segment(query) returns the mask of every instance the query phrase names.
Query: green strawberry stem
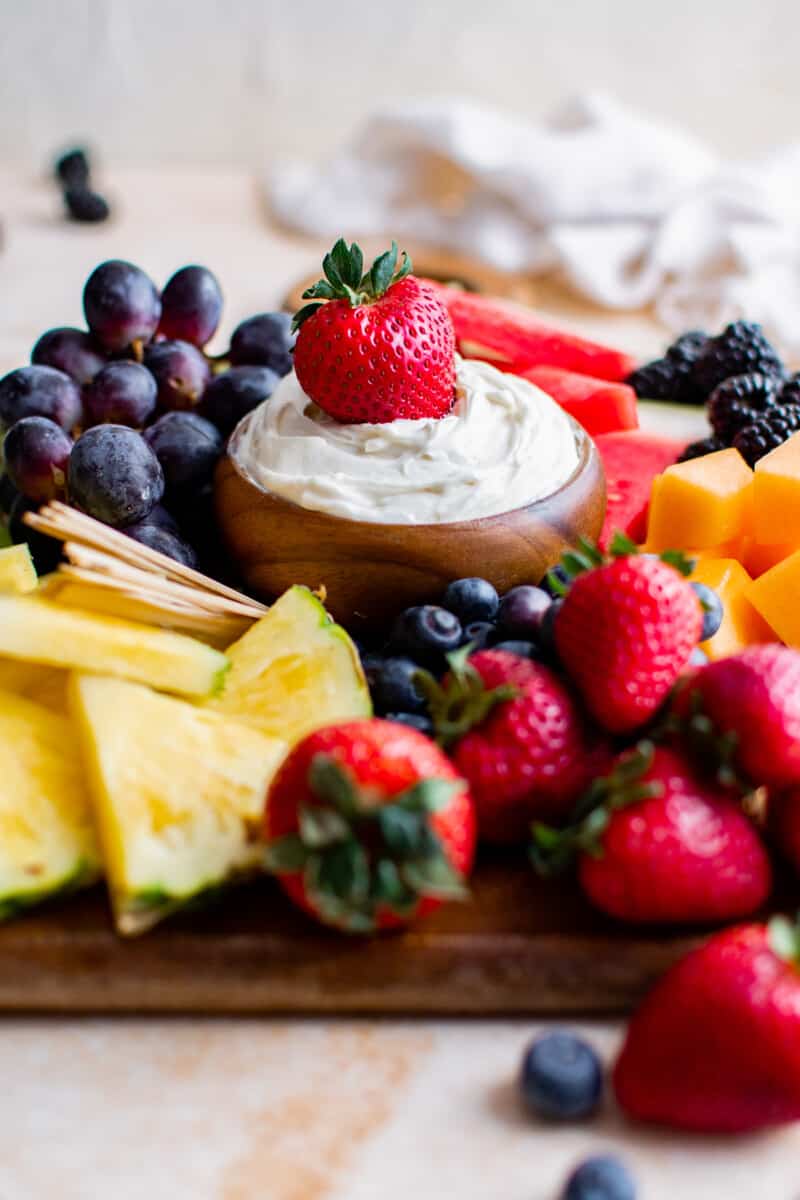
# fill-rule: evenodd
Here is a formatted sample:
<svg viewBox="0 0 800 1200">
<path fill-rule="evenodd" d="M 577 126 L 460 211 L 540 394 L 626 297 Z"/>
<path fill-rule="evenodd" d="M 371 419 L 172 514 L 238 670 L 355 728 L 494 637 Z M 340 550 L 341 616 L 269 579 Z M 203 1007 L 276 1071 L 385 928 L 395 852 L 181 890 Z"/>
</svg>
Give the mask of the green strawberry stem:
<svg viewBox="0 0 800 1200">
<path fill-rule="evenodd" d="M 449 670 L 448 677 L 444 683 L 439 683 L 430 672 L 421 670 L 415 673 L 414 681 L 427 700 L 437 742 L 446 749 L 451 746 L 474 727 L 481 724 L 496 705 L 514 699 L 518 693 L 512 685 L 502 685 L 493 689 L 487 689 L 479 672 L 468 662 L 475 645 L 470 643 L 447 655 Z"/>
<path fill-rule="evenodd" d="M 367 271 L 363 270 L 363 252 L 355 242 L 348 247 L 344 239 L 340 238 L 323 260 L 324 277 L 305 290 L 302 298 L 314 301 L 298 309 L 293 318 L 292 327 L 295 331 L 327 301 L 345 299 L 354 307 L 371 303 L 383 296 L 393 284 L 397 283 L 412 271 L 412 262 L 407 252 L 403 251 L 402 262 L 398 268 L 398 244 L 393 241 L 390 249 L 379 255 Z"/>
<path fill-rule="evenodd" d="M 311 762 L 308 783 L 317 803 L 299 807 L 297 832 L 272 841 L 265 850 L 265 869 L 278 874 L 302 872 L 309 900 L 328 921 L 355 933 L 370 933 L 376 929 L 379 911 L 386 908 L 400 917 L 411 915 L 422 897 L 458 901 L 468 895 L 463 876 L 452 867 L 429 818 L 449 804 L 454 793 L 464 786 L 462 781 L 433 778 L 421 780 L 386 804 L 377 804 L 375 794 L 361 789 L 333 757 L 318 753 Z"/>
<path fill-rule="evenodd" d="M 535 870 L 544 877 L 552 877 L 568 868 L 580 852 L 597 857 L 602 854 L 602 838 L 614 813 L 630 805 L 663 794 L 663 784 L 658 780 L 643 782 L 643 777 L 652 766 L 655 749 L 652 741 L 644 740 L 619 759 L 609 774 L 594 781 L 576 806 L 572 822 L 565 829 L 558 829 L 539 823 L 533 824 L 533 842 L 529 854 Z"/>
<path fill-rule="evenodd" d="M 561 569 L 567 577 L 566 581 L 553 571 L 548 572 L 547 578 L 549 586 L 554 593 L 562 597 L 566 595 L 572 582 L 580 575 L 607 564 L 617 558 L 642 554 L 638 546 L 626 535 L 617 530 L 612 540 L 608 556 L 604 556 L 595 543 L 585 538 L 579 538 L 577 549 L 565 553 L 560 562 Z M 658 555 L 661 561 L 671 566 L 686 578 L 694 571 L 694 561 L 677 550 L 667 550 Z"/>
<path fill-rule="evenodd" d="M 738 734 L 733 729 L 722 734 L 702 710 L 701 694 L 696 690 L 690 690 L 688 713 L 679 715 L 670 710 L 651 735 L 659 741 L 679 737 L 695 765 L 701 770 L 713 775 L 721 786 L 737 791 L 744 797 L 750 797 L 754 791 L 754 785 L 740 774 L 736 767 L 735 761 L 739 740 Z M 676 694 L 680 693 L 681 685 L 680 681 L 676 689 Z M 691 688 L 691 680 L 682 686 Z"/>
</svg>

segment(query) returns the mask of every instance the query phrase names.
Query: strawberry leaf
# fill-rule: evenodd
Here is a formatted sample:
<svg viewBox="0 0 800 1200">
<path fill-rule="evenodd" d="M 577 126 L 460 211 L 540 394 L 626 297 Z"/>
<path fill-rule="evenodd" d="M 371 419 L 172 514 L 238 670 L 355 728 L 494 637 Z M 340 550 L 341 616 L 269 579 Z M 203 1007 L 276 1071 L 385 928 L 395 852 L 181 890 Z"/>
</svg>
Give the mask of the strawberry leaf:
<svg viewBox="0 0 800 1200">
<path fill-rule="evenodd" d="M 301 327 L 303 323 L 315 314 L 322 306 L 322 302 L 318 302 L 305 305 L 295 313 L 292 319 L 292 331 L 295 332 Z"/>
<path fill-rule="evenodd" d="M 679 573 L 685 577 L 690 576 L 694 570 L 696 564 L 694 560 L 685 555 L 682 551 L 676 550 L 665 550 L 659 556 L 660 560 L 676 569 Z"/>
<path fill-rule="evenodd" d="M 393 241 L 390 250 L 385 252 L 376 258 L 370 271 L 370 283 L 372 295 L 376 297 L 382 296 L 391 284 L 394 275 L 397 262 L 398 250 L 397 243 Z"/>
<path fill-rule="evenodd" d="M 299 835 L 290 834 L 269 843 L 266 847 L 264 853 L 264 867 L 267 872 L 278 874 L 285 873 L 294 873 L 304 868 L 309 858 L 309 852 Z"/>
<path fill-rule="evenodd" d="M 767 929 L 768 943 L 773 952 L 778 958 L 796 965 L 800 963 L 800 923 L 797 919 L 794 923 L 784 916 L 776 915 L 768 923 Z"/>
</svg>

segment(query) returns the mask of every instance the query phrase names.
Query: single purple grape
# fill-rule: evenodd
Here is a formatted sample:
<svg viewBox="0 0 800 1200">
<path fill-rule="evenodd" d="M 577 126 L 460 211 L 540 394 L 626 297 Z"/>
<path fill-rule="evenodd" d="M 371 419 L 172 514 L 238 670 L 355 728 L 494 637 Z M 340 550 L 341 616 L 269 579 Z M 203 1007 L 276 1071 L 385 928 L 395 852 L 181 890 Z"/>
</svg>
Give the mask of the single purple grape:
<svg viewBox="0 0 800 1200">
<path fill-rule="evenodd" d="M 33 416 L 24 418 L 12 426 L 6 435 L 3 444 L 3 451 L 7 473 L 17 490 L 29 499 L 42 503 L 64 496 L 67 466 L 73 444 L 71 439 L 58 424 L 48 418 Z"/>
<path fill-rule="evenodd" d="M 24 520 L 26 513 L 38 510 L 38 504 L 19 494 L 11 509 L 8 520 L 8 531 L 13 543 L 18 544 L 23 543 L 28 545 L 37 573 L 41 576 L 54 570 L 62 558 L 62 547 L 59 541 L 29 527 Z"/>
<path fill-rule="evenodd" d="M 139 543 L 167 556 L 186 566 L 194 568 L 197 564 L 197 557 L 193 548 L 179 536 L 160 526 L 146 520 L 125 528 L 124 532 Z"/>
<path fill-rule="evenodd" d="M 84 311 L 89 329 L 109 351 L 119 352 L 133 346 L 136 350 L 150 341 L 157 329 L 161 313 L 161 302 L 154 284 L 142 270 L 130 263 L 120 260 L 109 260 L 96 267 L 85 284 L 83 296 Z"/>
<path fill-rule="evenodd" d="M 277 312 L 258 314 L 243 321 L 236 328 L 232 336 L 229 353 L 230 360 L 233 365 L 257 365 L 270 367 L 280 376 L 287 374 L 293 367 L 292 351 L 296 340 L 291 328 L 292 318 L 288 313 Z"/>
<path fill-rule="evenodd" d="M 75 443 L 69 460 L 68 477 L 68 495 L 71 503 L 97 519 L 115 527 L 122 527 L 144 520 L 164 494 L 164 476 L 158 460 L 140 434 L 128 427 L 117 424 L 104 424 L 88 429 Z"/>
<path fill-rule="evenodd" d="M 141 522 L 137 522 L 125 527 L 125 532 L 131 536 L 135 536 L 135 530 L 144 525 L 157 526 L 175 535 L 180 537 L 180 527 L 174 516 L 161 504 L 157 504 Z"/>
<path fill-rule="evenodd" d="M 263 401 L 271 396 L 281 377 L 270 368 L 258 366 L 238 366 L 233 367 L 214 378 L 208 387 L 200 403 L 198 411 L 209 420 L 226 436 L 231 433 L 240 420 Z"/>
<path fill-rule="evenodd" d="M 31 363 L 50 366 L 67 374 L 81 387 L 90 382 L 101 368 L 105 365 L 106 357 L 91 335 L 83 330 L 67 327 L 58 327 L 45 332 L 34 345 L 31 356 Z"/>
<path fill-rule="evenodd" d="M 195 413 L 185 412 L 170 412 L 161 417 L 143 433 L 144 439 L 158 458 L 164 473 L 166 488 L 169 493 L 197 491 L 210 481 L 215 467 L 223 449 L 222 435 L 213 424 Z"/>
<path fill-rule="evenodd" d="M 6 429 L 25 417 L 34 416 L 48 417 L 69 433 L 81 421 L 82 415 L 81 393 L 73 379 L 65 373 L 50 366 L 36 364 L 18 368 L 0 379 L 0 424 Z"/>
<path fill-rule="evenodd" d="M 156 410 L 157 398 L 157 384 L 151 372 L 142 365 L 135 362 L 123 360 L 106 364 L 84 391 L 84 414 L 86 427 L 107 423 L 113 423 L 138 428 L 144 426 Z"/>
<path fill-rule="evenodd" d="M 209 342 L 216 330 L 222 313 L 223 297 L 219 283 L 211 271 L 202 266 L 191 265 L 182 268 L 171 277 L 162 293 L 162 312 L 159 331 L 166 339 L 186 341 L 200 348 Z"/>
<path fill-rule="evenodd" d="M 211 376 L 210 367 L 202 352 L 189 342 L 177 340 L 152 343 L 145 351 L 144 364 L 155 378 L 158 389 L 158 406 L 165 411 L 193 409 L 203 396 Z"/>
</svg>

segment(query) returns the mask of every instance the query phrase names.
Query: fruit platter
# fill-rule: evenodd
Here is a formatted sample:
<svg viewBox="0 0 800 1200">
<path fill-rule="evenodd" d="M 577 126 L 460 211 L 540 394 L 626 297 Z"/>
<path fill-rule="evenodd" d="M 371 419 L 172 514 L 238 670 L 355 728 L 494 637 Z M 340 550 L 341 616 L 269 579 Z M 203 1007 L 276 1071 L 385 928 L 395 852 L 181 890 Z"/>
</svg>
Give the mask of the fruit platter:
<svg viewBox="0 0 800 1200">
<path fill-rule="evenodd" d="M 44 331 L 26 364 L 0 378 L 4 547 L 0 551 L 0 917 L 0 1008 L 23 1010 L 480 1013 L 627 1012 L 652 983 L 745 928 L 772 972 L 789 971 L 799 943 L 789 920 L 800 894 L 800 382 L 754 322 L 680 336 L 652 363 L 546 323 L 533 310 L 419 275 L 395 243 L 369 264 L 356 244 L 337 241 L 296 312 L 261 312 L 240 323 L 222 355 L 206 350 L 222 316 L 222 288 L 206 266 L 182 266 L 160 290 L 140 268 L 119 259 L 99 263 L 84 285 L 85 327 Z M 652 433 L 640 419 L 660 404 L 680 428 L 705 428 L 701 440 Z"/>
</svg>

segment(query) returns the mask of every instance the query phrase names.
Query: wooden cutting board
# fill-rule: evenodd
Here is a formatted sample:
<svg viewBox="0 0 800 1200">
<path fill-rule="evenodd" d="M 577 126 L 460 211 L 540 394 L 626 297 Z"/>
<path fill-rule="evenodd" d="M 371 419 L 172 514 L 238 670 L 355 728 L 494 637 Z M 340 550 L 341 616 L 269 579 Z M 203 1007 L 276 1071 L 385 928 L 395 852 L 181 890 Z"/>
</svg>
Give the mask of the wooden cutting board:
<svg viewBox="0 0 800 1200">
<path fill-rule="evenodd" d="M 138 940 L 122 941 L 114 934 L 101 888 L 51 905 L 0 928 L 0 1010 L 83 1012 L 469 1014 L 621 1013 L 629 1009 L 663 970 L 698 939 L 666 931 L 634 933 L 591 911 L 571 879 L 547 883 L 536 879 L 519 853 L 486 855 L 475 873 L 472 901 L 448 907 L 408 932 L 364 941 L 326 932 L 295 910 L 269 879 L 233 890 L 216 907 L 175 918 Z"/>
</svg>

